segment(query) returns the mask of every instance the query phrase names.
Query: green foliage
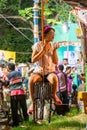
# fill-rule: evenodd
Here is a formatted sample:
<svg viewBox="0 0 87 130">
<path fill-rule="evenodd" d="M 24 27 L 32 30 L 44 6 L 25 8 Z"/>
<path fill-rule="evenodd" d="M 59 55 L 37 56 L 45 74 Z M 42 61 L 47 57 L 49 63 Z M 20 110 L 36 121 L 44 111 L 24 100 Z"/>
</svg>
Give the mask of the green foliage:
<svg viewBox="0 0 87 130">
<path fill-rule="evenodd" d="M 72 109 L 71 112 L 74 116 L 75 115 L 79 113 L 80 112 L 76 109 Z"/>
<path fill-rule="evenodd" d="M 17 55 L 16 62 L 27 62 L 30 60 L 31 54 L 31 47 L 33 44 L 34 39 L 33 34 L 33 26 L 34 28 L 33 21 L 33 8 L 34 4 L 33 0 L 0 0 L 0 13 L 2 13 L 4 17 L 5 16 L 13 16 L 13 18 L 7 18 L 7 19 L 10 23 L 7 22 L 6 19 L 4 19 L 0 18 L 0 49 L 4 50 L 13 51 L 17 52 Z M 59 0 L 49 0 L 48 4 L 45 4 L 44 11 L 45 19 L 47 24 L 54 25 L 52 24 L 57 24 L 60 22 L 64 22 L 68 21 L 69 17 L 69 14 L 72 9 L 70 6 L 63 2 L 59 2 Z M 39 4 L 39 30 L 41 30 L 41 11 L 41 1 Z M 72 22 L 76 22 L 76 21 L 75 17 L 71 15 L 70 19 Z M 22 33 L 28 37 L 28 39 L 27 39 L 20 33 L 15 28 L 18 28 Z M 12 28 L 12 25 L 16 27 L 14 28 L 13 26 Z M 19 28 L 24 28 L 20 30 Z M 17 16 L 17 18 L 14 17 Z M 28 40 L 29 39 L 31 40 Z"/>
<path fill-rule="evenodd" d="M 23 10 L 19 10 L 19 14 L 23 17 L 26 17 L 29 21 L 29 19 L 33 18 L 33 10 L 31 6 L 30 8 L 26 8 Z"/>
<path fill-rule="evenodd" d="M 50 24 L 50 23 L 55 24 L 57 24 L 62 23 L 54 19 L 49 18 L 51 19 L 47 19 L 47 23 Z"/>
<path fill-rule="evenodd" d="M 0 8 L 2 8 L 6 7 L 7 0 L 1 0 L 0 3 Z"/>
<path fill-rule="evenodd" d="M 72 9 L 72 7 L 67 4 L 63 2 L 59 3 L 61 2 L 57 3 L 57 1 L 55 5 L 55 2 L 51 1 L 46 5 L 45 6 L 45 12 L 44 13 L 48 23 L 53 24 L 57 24 L 59 22 L 64 22 L 68 21 L 70 12 Z M 73 22 L 75 22 L 76 19 L 74 17 L 72 19 L 72 16 L 71 14 L 70 20 Z M 74 21 L 73 19 L 74 18 Z"/>
<path fill-rule="evenodd" d="M 15 57 L 17 57 L 16 62 L 28 62 L 30 60 L 31 54 L 31 46 L 33 43 L 32 43 L 24 37 L 11 26 L 7 24 L 4 20 L 2 20 L 1 25 L 5 26 L 4 25 L 6 26 L 4 27 L 5 29 L 2 28 L 2 26 L 0 26 L 0 37 L 1 35 L 0 40 L 0 46 L 1 50 L 4 50 L 13 51 L 17 52 L 17 56 Z M 22 31 L 26 36 L 30 38 L 32 42 L 33 42 L 33 33 L 28 30 L 26 31 Z M 14 20 L 16 26 L 17 22 L 18 24 L 21 23 L 17 21 L 16 23 Z M 12 19 L 11 22 L 13 21 Z M 22 23 L 21 24 L 22 26 Z M 27 53 L 29 54 L 26 54 Z"/>
</svg>

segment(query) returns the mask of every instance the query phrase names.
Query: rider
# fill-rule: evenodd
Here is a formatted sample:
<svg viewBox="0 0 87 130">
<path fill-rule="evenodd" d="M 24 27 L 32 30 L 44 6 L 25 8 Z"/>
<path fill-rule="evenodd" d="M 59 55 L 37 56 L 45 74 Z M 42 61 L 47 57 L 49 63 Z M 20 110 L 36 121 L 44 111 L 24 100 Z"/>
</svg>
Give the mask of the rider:
<svg viewBox="0 0 87 130">
<path fill-rule="evenodd" d="M 45 26 L 44 29 L 44 42 L 40 41 L 33 45 L 32 50 L 33 50 L 32 55 L 32 62 L 37 64 L 37 66 L 36 66 L 34 71 L 33 72 L 29 81 L 29 86 L 30 94 L 32 102 L 33 102 L 33 94 L 34 92 L 33 87 L 35 83 L 35 82 L 42 81 L 44 76 L 46 79 L 47 77 L 47 79 L 53 86 L 53 91 L 52 96 L 54 100 L 55 103 L 58 104 L 62 104 L 61 100 L 58 98 L 56 94 L 58 85 L 58 80 L 57 76 L 55 72 L 55 67 L 58 63 L 58 59 L 57 55 L 56 50 L 59 46 L 58 44 L 54 46 L 55 45 L 50 43 L 52 42 L 54 38 L 54 34 L 55 30 L 50 26 Z M 31 110 L 33 113 L 33 111 L 31 108 L 29 111 L 31 114 Z"/>
</svg>

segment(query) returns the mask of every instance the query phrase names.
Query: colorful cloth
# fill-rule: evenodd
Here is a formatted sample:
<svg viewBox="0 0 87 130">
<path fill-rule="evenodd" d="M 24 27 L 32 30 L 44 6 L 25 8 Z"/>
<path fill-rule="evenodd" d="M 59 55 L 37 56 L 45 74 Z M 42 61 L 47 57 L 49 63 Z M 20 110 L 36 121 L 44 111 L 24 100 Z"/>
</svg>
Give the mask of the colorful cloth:
<svg viewBox="0 0 87 130">
<path fill-rule="evenodd" d="M 16 95 L 20 94 L 18 95 L 22 94 L 23 94 L 24 89 L 23 91 L 22 79 L 21 73 L 18 71 L 11 71 L 7 76 L 7 80 L 8 80 L 11 93 L 11 95 L 15 95 L 18 94 Z M 22 90 L 22 91 L 19 92 L 19 90 Z M 14 90 L 14 94 L 13 92 Z"/>
</svg>

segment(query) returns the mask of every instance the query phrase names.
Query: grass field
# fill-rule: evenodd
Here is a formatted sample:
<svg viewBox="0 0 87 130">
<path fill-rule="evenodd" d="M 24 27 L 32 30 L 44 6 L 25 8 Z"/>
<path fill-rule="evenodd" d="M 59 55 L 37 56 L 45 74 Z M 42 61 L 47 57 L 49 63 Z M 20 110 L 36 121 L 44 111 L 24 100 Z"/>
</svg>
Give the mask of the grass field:
<svg viewBox="0 0 87 130">
<path fill-rule="evenodd" d="M 87 126 L 87 115 L 83 113 L 79 113 L 75 111 L 77 110 L 72 111 L 74 112 L 69 113 L 65 116 L 60 116 L 56 115 L 51 117 L 51 123 L 48 123 L 48 121 L 43 121 L 43 123 L 41 124 L 34 124 L 31 117 L 30 116 L 30 120 L 28 122 L 24 122 L 22 125 L 21 123 L 19 127 L 11 128 L 11 130 L 87 130 L 86 128 Z"/>
</svg>

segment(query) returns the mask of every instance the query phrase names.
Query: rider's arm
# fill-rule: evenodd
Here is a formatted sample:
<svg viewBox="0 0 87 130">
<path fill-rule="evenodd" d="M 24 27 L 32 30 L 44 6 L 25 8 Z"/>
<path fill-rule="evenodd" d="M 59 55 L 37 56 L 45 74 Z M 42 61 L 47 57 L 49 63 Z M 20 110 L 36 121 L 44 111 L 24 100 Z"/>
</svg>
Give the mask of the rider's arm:
<svg viewBox="0 0 87 130">
<path fill-rule="evenodd" d="M 57 49 L 64 45 L 66 42 L 67 41 L 62 41 L 64 42 L 55 42 L 53 45 L 55 50 L 56 49 Z"/>
<path fill-rule="evenodd" d="M 56 51 L 56 49 L 54 49 L 53 54 L 53 60 L 54 64 L 58 64 L 58 57 Z"/>
<path fill-rule="evenodd" d="M 32 61 L 33 63 L 37 61 L 41 58 L 42 58 L 43 54 L 44 56 L 45 50 L 43 47 L 39 52 L 35 49 L 33 50 L 32 55 Z"/>
</svg>

